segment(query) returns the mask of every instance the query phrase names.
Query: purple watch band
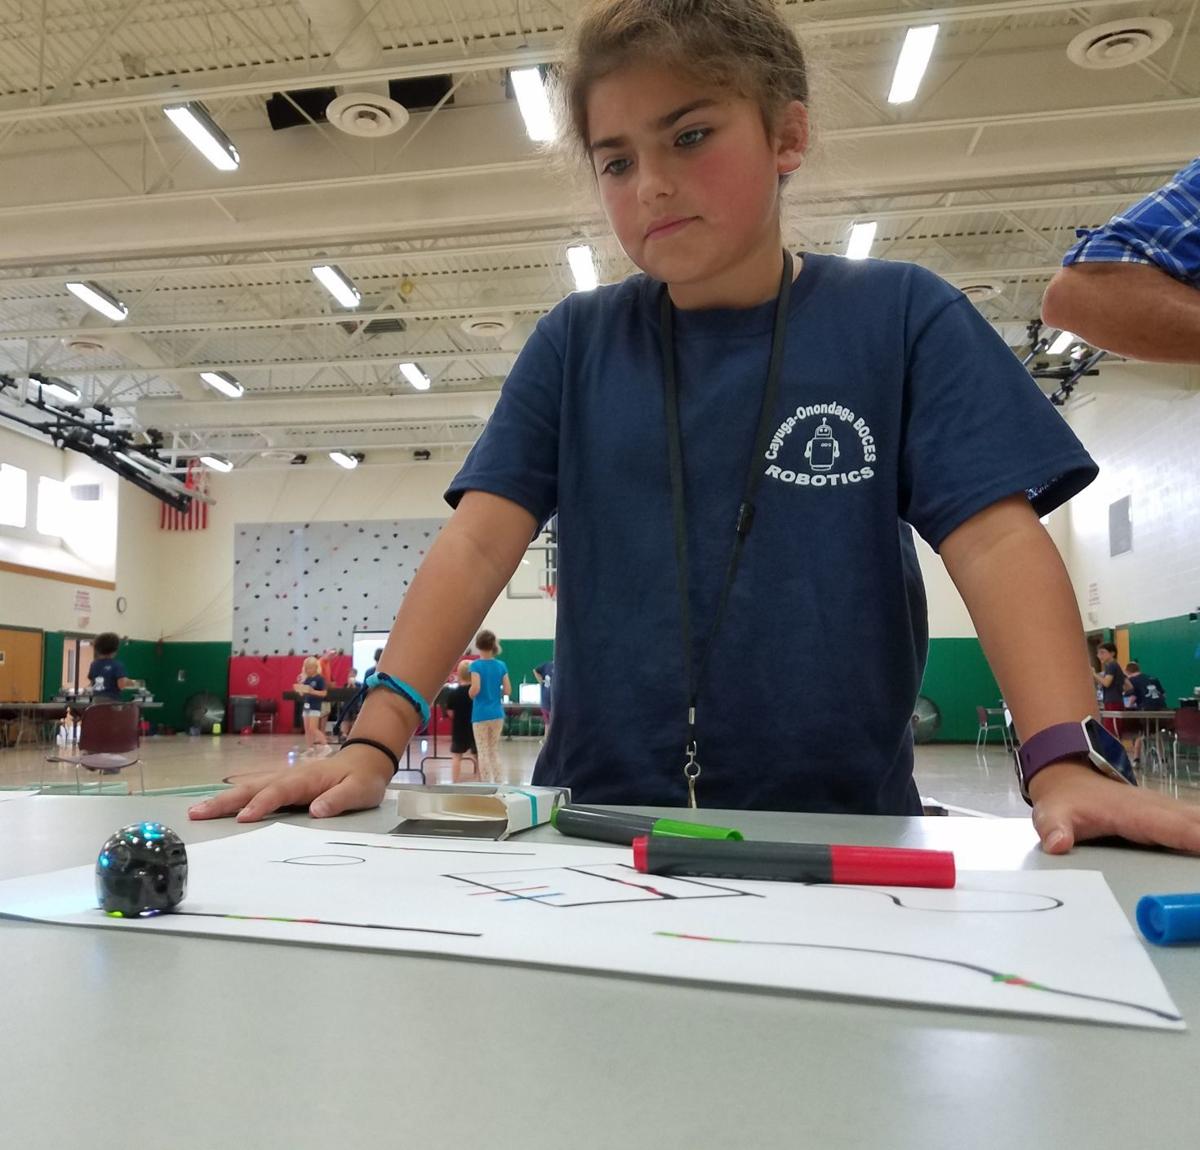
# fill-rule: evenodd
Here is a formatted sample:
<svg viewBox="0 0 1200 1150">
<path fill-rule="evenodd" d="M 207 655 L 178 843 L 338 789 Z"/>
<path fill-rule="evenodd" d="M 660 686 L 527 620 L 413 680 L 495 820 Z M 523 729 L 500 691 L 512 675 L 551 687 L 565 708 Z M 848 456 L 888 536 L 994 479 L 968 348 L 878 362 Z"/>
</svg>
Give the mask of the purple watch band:
<svg viewBox="0 0 1200 1150">
<path fill-rule="evenodd" d="M 1026 792 L 1032 779 L 1044 767 L 1058 761 L 1074 757 L 1090 763 L 1090 745 L 1081 722 L 1065 722 L 1043 729 L 1021 745 L 1018 752 L 1021 779 Z"/>
</svg>

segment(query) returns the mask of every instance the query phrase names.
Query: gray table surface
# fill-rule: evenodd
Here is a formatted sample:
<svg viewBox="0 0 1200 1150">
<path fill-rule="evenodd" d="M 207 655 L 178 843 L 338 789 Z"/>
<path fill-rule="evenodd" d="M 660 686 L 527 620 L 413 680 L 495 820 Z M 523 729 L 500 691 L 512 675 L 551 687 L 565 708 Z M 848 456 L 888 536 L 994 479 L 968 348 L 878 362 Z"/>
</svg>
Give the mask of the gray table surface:
<svg viewBox="0 0 1200 1150">
<path fill-rule="evenodd" d="M 109 1150 L 146 1139 L 160 1147 L 529 1147 L 877 1147 L 897 1150 L 1192 1146 L 1200 1133 L 1200 1037 L 1181 1034 L 709 987 L 456 960 L 89 929 L 0 920 L 0 1145 Z M 708 811 L 705 820 L 740 826 L 750 837 L 954 848 L 960 868 L 1017 869 L 1072 867 L 1102 869 L 1127 914 L 1146 891 L 1200 889 L 1200 860 L 1132 849 L 1087 847 L 1062 860 L 1045 857 L 1026 820 L 871 818 Z M 187 823 L 187 797 L 34 797 L 0 804 L 0 878 L 89 863 L 107 834 L 130 821 L 159 818 L 194 842 L 246 830 L 231 822 Z M 1188 1023 L 1200 1028 L 1200 947 L 1150 952 Z M 387 807 L 338 819 L 344 830 L 385 831 L 396 819 Z M 529 837 L 554 841 L 558 833 L 541 827 Z"/>
</svg>

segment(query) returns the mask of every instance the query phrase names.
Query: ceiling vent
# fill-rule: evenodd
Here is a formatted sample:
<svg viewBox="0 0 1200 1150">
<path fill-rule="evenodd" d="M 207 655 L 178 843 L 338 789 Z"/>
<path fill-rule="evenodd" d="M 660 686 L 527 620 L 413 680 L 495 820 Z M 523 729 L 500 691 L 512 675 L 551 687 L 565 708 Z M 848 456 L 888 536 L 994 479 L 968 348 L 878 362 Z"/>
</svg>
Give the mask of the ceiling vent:
<svg viewBox="0 0 1200 1150">
<path fill-rule="evenodd" d="M 325 115 L 330 125 L 347 134 L 355 137 L 376 138 L 388 136 L 401 130 L 408 123 L 409 113 L 405 107 L 392 99 L 370 92 L 356 92 L 352 91 L 339 96 L 326 106 Z"/>
<path fill-rule="evenodd" d="M 460 325 L 461 330 L 467 334 L 476 337 L 498 339 L 508 333 L 512 326 L 512 321 L 510 317 L 499 314 L 481 314 L 464 319 Z"/>
<path fill-rule="evenodd" d="M 108 352 L 108 346 L 98 337 L 83 335 L 76 335 L 62 339 L 62 343 L 65 349 L 73 354 L 83 356 L 93 356 Z"/>
<path fill-rule="evenodd" d="M 1078 66 L 1089 69 L 1113 69 L 1131 65 L 1153 55 L 1170 37 L 1174 28 L 1170 22 L 1161 18 L 1136 16 L 1115 20 L 1091 27 L 1073 38 L 1066 49 L 1069 59 Z"/>
<path fill-rule="evenodd" d="M 957 285 L 962 292 L 971 302 L 976 304 L 990 300 L 1000 295 L 1003 289 L 1003 285 L 995 281 L 977 281 L 964 282 Z"/>
<path fill-rule="evenodd" d="M 367 320 L 365 326 L 361 320 L 339 320 L 338 325 L 348 334 L 352 335 L 362 327 L 364 336 L 372 336 L 390 334 L 399 334 L 406 331 L 407 325 L 403 319 L 398 317 L 387 317 L 387 318 Z"/>
<path fill-rule="evenodd" d="M 272 130 L 282 130 L 326 121 L 334 122 L 334 105 L 346 100 L 345 107 L 354 106 L 351 97 L 364 101 L 363 110 L 367 118 L 374 115 L 365 103 L 389 109 L 389 119 L 403 118 L 389 130 L 394 131 L 404 126 L 410 112 L 430 109 L 444 100 L 446 105 L 454 104 L 454 95 L 449 95 L 453 80 L 449 74 L 388 81 L 386 97 L 374 92 L 349 92 L 341 96 L 335 87 L 310 88 L 274 94 L 265 103 Z M 353 135 L 385 135 L 390 133 L 381 131 L 353 132 L 345 125 L 346 113 L 341 111 L 342 121 L 335 125 Z"/>
</svg>

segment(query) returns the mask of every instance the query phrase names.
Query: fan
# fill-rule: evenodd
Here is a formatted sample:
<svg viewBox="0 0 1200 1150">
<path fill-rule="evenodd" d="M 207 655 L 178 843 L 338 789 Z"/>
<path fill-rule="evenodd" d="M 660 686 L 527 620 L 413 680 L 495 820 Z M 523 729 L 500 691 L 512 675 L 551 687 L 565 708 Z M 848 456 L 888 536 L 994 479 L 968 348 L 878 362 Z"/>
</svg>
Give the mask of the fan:
<svg viewBox="0 0 1200 1150">
<path fill-rule="evenodd" d="M 212 734 L 214 724 L 223 723 L 225 714 L 225 702 L 220 697 L 207 693 L 200 693 L 190 697 L 185 704 L 184 710 L 188 729 L 197 728 L 201 734 Z"/>
<path fill-rule="evenodd" d="M 924 696 L 919 696 L 913 708 L 912 721 L 914 743 L 926 743 L 932 741 L 940 729 L 942 720 L 940 709 L 932 700 Z"/>
</svg>

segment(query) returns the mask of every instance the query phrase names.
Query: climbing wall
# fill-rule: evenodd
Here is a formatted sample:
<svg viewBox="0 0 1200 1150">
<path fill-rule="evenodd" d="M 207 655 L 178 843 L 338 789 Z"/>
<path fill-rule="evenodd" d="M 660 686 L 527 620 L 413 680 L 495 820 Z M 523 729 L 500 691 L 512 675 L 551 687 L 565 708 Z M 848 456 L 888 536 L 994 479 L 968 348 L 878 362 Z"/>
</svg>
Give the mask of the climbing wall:
<svg viewBox="0 0 1200 1150">
<path fill-rule="evenodd" d="M 389 521 L 244 524 L 236 525 L 232 646 L 234 653 L 285 655 L 351 647 L 354 630 L 390 630 L 396 612 L 416 570 L 444 522 L 441 518 Z"/>
</svg>

